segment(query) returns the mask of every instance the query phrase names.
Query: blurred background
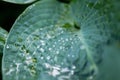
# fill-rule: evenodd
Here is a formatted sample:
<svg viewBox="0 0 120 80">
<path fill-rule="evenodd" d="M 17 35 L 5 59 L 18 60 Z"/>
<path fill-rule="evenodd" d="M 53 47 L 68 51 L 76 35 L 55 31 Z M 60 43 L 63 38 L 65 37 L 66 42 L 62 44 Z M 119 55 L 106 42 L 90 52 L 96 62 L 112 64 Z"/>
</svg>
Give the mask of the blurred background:
<svg viewBox="0 0 120 80">
<path fill-rule="evenodd" d="M 9 31 L 14 22 L 19 15 L 24 11 L 26 7 L 30 5 L 31 4 L 25 4 L 27 5 L 23 4 L 15 4 L 2 1 L 0 1 L 0 26 L 7 30 L 8 31 Z"/>
</svg>

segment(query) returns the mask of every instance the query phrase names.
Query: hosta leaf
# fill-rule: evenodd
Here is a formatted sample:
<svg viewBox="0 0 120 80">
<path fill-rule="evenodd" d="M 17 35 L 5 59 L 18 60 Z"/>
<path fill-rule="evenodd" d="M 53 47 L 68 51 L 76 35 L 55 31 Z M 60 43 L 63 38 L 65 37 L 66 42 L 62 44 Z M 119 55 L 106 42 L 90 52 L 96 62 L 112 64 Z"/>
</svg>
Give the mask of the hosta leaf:
<svg viewBox="0 0 120 80">
<path fill-rule="evenodd" d="M 0 53 L 3 53 L 3 48 L 5 44 L 5 43 L 8 33 L 7 31 L 0 27 Z"/>
<path fill-rule="evenodd" d="M 102 53 L 102 47 L 106 42 L 107 41 L 109 36 L 108 34 L 109 30 L 105 28 L 109 26 L 107 25 L 107 21 L 104 16 L 100 14 L 98 10 L 94 9 L 94 7 L 90 7 L 85 4 L 89 4 L 90 3 L 86 0 L 82 1 L 83 0 L 74 0 L 69 4 L 65 4 L 60 2 L 56 0 L 44 0 L 36 3 L 27 8 L 22 14 L 16 21 L 13 26 L 8 37 L 7 42 L 4 49 L 3 62 L 2 71 L 3 69 L 3 80 L 57 80 L 87 80 L 93 78 L 93 75 L 98 73 L 98 70 L 96 64 L 100 62 Z M 96 2 L 93 6 L 98 2 L 96 0 Z"/>
<path fill-rule="evenodd" d="M 12 3 L 23 4 L 31 3 L 32 2 L 37 1 L 35 0 L 2 0 L 4 1 Z"/>
</svg>

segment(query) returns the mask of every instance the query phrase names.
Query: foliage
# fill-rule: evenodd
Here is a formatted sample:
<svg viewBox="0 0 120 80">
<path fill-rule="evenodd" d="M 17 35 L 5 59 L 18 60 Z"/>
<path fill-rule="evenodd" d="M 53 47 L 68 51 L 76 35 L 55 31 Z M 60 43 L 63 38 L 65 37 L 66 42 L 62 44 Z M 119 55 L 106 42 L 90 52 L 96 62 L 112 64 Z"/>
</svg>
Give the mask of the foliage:
<svg viewBox="0 0 120 80">
<path fill-rule="evenodd" d="M 119 55 L 120 49 L 120 31 L 119 24 L 120 16 L 118 10 L 119 5 L 116 4 L 120 1 L 116 1 L 112 0 L 111 1 L 107 0 L 65 0 L 67 1 L 61 0 L 39 0 L 30 5 L 16 20 L 11 29 L 6 40 L 6 36 L 3 36 L 4 33 L 8 34 L 1 28 L 0 43 L 2 43 L 1 52 L 4 46 L 3 52 L 2 67 L 3 80 L 114 80 L 112 79 L 119 80 L 120 78 L 119 76 L 120 72 L 119 66 L 120 67 L 119 59 L 120 53 Z M 15 1 L 12 3 L 24 4 L 24 1 L 19 3 L 19 0 L 9 0 L 9 2 Z M 26 0 L 31 2 L 36 0 Z"/>
</svg>

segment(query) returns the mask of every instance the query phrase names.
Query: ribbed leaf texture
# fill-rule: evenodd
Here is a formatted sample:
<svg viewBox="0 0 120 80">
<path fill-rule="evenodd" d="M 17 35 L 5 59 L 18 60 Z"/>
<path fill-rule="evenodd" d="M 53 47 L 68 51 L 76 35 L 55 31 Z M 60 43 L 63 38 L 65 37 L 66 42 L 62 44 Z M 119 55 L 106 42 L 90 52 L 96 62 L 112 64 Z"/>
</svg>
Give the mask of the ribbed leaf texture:
<svg viewBox="0 0 120 80">
<path fill-rule="evenodd" d="M 7 42 L 4 49 L 3 62 L 2 71 L 3 69 L 3 80 L 95 80 L 96 77 L 99 73 L 99 69 L 98 65 L 99 65 L 102 59 L 102 56 L 105 51 L 103 46 L 107 44 L 110 38 L 109 22 L 105 14 L 102 14 L 96 7 L 97 4 L 101 2 L 97 1 L 87 0 L 71 0 L 70 4 L 59 2 L 61 1 L 53 0 L 41 0 L 28 7 L 19 17 L 14 24 L 11 30 L 7 39 Z"/>
</svg>

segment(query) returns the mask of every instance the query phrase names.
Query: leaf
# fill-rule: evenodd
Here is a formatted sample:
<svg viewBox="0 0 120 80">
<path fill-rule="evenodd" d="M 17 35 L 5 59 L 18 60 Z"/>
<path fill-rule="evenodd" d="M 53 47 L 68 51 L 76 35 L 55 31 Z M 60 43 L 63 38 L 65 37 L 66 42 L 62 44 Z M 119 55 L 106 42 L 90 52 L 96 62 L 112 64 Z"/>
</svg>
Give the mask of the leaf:
<svg viewBox="0 0 120 80">
<path fill-rule="evenodd" d="M 3 80 L 49 80 L 87 80 L 92 78 L 99 73 L 97 65 L 100 62 L 103 49 L 102 48 L 109 38 L 109 29 L 107 29 L 108 25 L 107 21 L 104 15 L 101 15 L 98 10 L 94 9 L 94 6 L 92 7 L 88 7 L 87 4 L 90 3 L 86 0 L 74 0 L 69 4 L 65 4 L 60 2 L 56 0 L 42 0 L 44 1 L 39 1 L 36 3 L 28 7 L 19 17 L 14 24 L 11 30 L 7 39 L 7 42 L 4 49 L 3 62 L 2 71 L 3 69 Z M 98 2 L 96 0 L 96 2 L 94 5 Z"/>
<path fill-rule="evenodd" d="M 2 28 L 0 26 L 0 53 L 3 53 L 3 48 L 5 44 L 5 42 L 7 38 L 8 32 Z"/>
<path fill-rule="evenodd" d="M 37 0 L 2 0 L 4 1 L 12 3 L 20 4 L 24 4 L 31 3 Z"/>
</svg>

